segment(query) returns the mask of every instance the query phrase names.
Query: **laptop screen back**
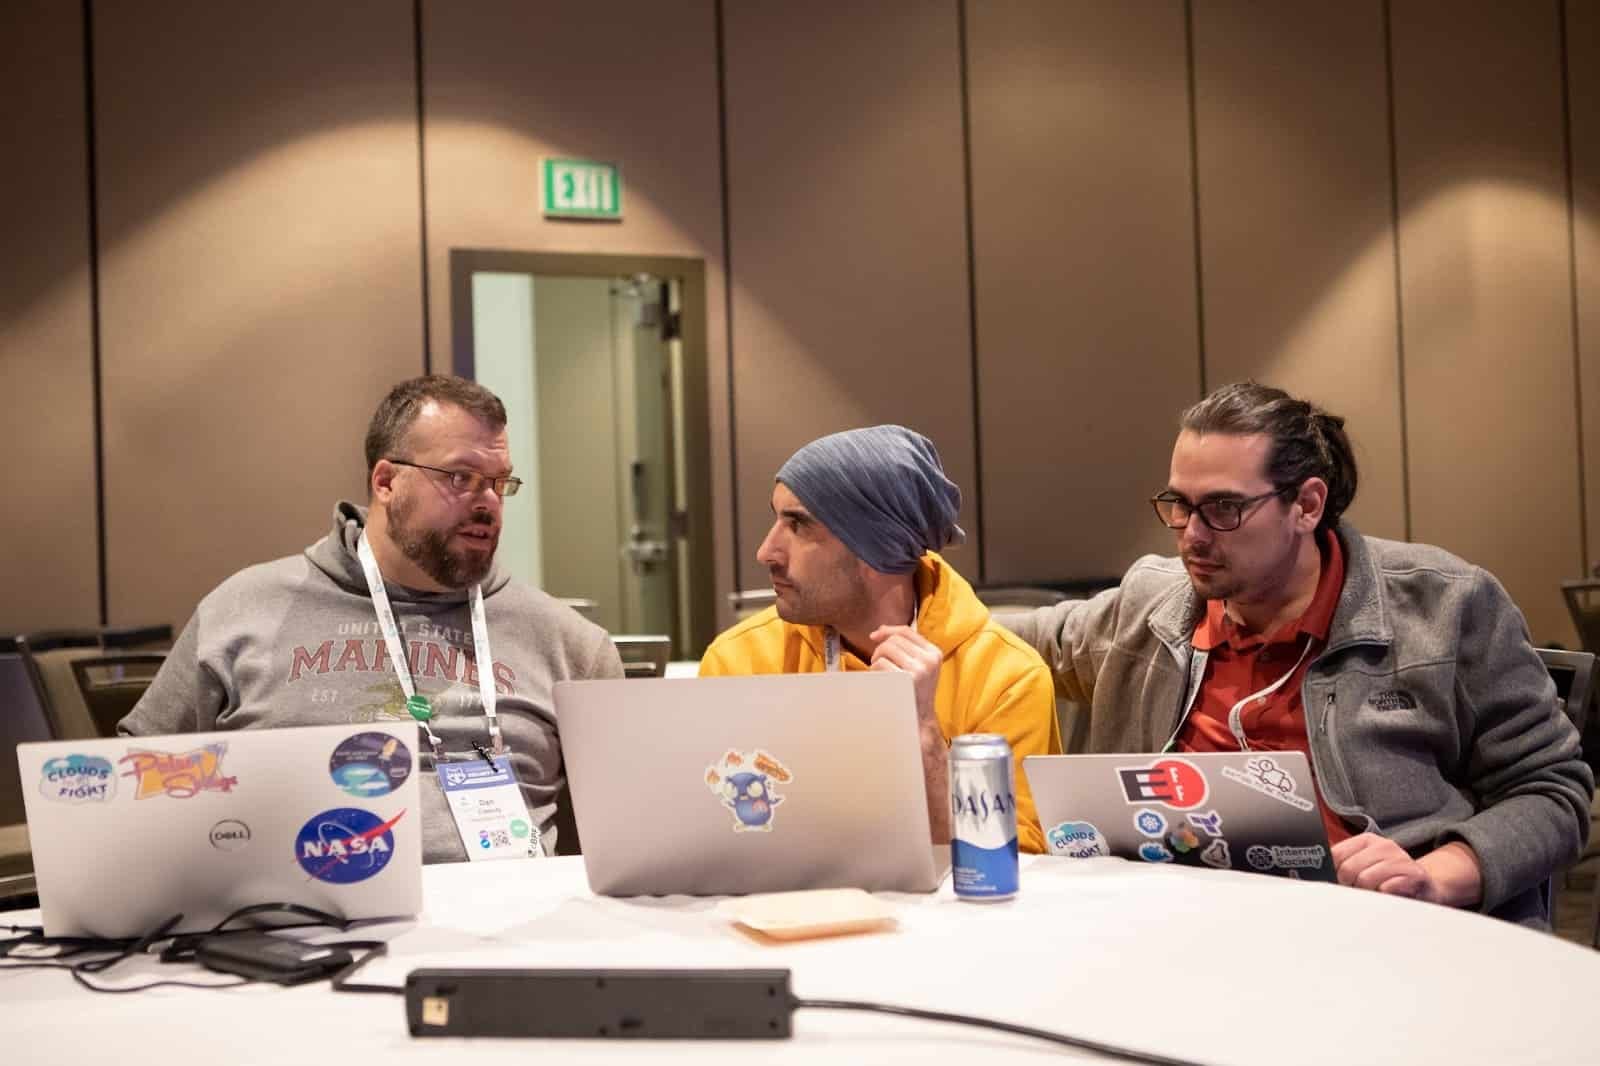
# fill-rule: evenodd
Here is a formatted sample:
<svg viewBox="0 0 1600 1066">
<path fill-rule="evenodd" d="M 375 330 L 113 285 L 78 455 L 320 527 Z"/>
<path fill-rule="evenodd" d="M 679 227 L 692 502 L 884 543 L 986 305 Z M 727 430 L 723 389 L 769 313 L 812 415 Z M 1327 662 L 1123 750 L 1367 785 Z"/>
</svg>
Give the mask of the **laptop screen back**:
<svg viewBox="0 0 1600 1066">
<path fill-rule="evenodd" d="M 350 918 L 414 915 L 421 904 L 421 818 L 417 773 L 417 729 L 408 723 L 272 729 L 24 744 L 16 750 L 46 934 L 124 937 L 145 934 L 180 913 L 182 931 L 203 931 L 238 909 L 255 904 L 296 903 Z"/>
<path fill-rule="evenodd" d="M 596 893 L 615 895 L 730 894 L 832 887 L 858 887 L 870 890 L 932 891 L 937 885 L 911 680 L 904 674 L 858 672 L 703 679 L 560 682 L 554 690 L 565 756 L 589 884 Z"/>
</svg>

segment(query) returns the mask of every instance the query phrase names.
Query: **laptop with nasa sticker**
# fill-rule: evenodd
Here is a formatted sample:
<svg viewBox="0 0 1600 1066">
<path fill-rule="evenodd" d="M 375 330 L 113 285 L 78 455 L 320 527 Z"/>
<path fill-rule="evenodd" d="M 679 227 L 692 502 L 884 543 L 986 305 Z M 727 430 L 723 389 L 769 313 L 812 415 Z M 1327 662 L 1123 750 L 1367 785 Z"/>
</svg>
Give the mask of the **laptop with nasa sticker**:
<svg viewBox="0 0 1600 1066">
<path fill-rule="evenodd" d="M 204 931 L 240 908 L 256 904 L 296 903 L 353 919 L 415 915 L 421 907 L 421 813 L 417 772 L 418 729 L 409 723 L 306 727 L 18 744 L 17 751 L 43 924 L 49 936 L 129 937 L 147 933 L 177 913 L 184 915 L 178 931 Z"/>
<path fill-rule="evenodd" d="M 1258 752 L 1026 756 L 1022 762 L 1045 833 L 1048 854 L 1084 858 L 1110 855 L 1138 861 L 1232 869 L 1323 881 L 1335 881 L 1334 869 L 1307 759 L 1302 752 Z"/>
<path fill-rule="evenodd" d="M 559 682 L 554 695 L 580 842 L 590 888 L 605 895 L 716 895 L 840 887 L 913 892 L 934 891 L 948 867 L 948 847 L 932 847 L 912 684 L 907 674 L 853 672 L 720 678 Z"/>
</svg>

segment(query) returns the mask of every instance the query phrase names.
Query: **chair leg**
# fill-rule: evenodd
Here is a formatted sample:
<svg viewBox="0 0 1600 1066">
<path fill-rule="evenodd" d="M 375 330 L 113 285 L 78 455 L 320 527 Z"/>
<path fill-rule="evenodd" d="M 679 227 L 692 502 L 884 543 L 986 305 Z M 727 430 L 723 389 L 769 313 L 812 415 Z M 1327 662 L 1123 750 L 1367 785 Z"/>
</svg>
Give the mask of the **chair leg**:
<svg viewBox="0 0 1600 1066">
<path fill-rule="evenodd" d="M 1600 872 L 1597 872 L 1595 882 L 1591 889 L 1591 911 L 1590 916 L 1591 938 L 1591 948 L 1600 949 Z"/>
<path fill-rule="evenodd" d="M 1595 878 L 1589 890 L 1589 912 L 1588 919 L 1590 944 L 1592 948 L 1600 949 L 1600 864 L 1595 864 Z"/>
</svg>

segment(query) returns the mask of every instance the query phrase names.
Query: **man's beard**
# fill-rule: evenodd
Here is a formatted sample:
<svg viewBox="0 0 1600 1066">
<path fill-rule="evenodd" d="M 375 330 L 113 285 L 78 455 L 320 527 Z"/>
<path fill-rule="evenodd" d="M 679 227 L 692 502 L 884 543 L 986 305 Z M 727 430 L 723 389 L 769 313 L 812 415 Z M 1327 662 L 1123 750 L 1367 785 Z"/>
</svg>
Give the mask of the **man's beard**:
<svg viewBox="0 0 1600 1066">
<path fill-rule="evenodd" d="M 408 522 L 415 508 L 404 500 L 398 500 L 389 510 L 389 535 L 405 556 L 438 584 L 450 589 L 464 589 L 481 582 L 492 567 L 494 550 L 482 553 L 453 550 L 449 541 L 455 529 L 442 532 L 436 529 L 412 527 Z M 492 528 L 492 516 L 486 510 L 474 512 L 470 523 Z"/>
<path fill-rule="evenodd" d="M 868 601 L 866 586 L 859 575 L 852 572 L 840 572 L 803 587 L 797 585 L 791 586 L 787 605 L 781 598 L 774 603 L 781 619 L 792 624 L 837 626 L 850 623 Z"/>
</svg>

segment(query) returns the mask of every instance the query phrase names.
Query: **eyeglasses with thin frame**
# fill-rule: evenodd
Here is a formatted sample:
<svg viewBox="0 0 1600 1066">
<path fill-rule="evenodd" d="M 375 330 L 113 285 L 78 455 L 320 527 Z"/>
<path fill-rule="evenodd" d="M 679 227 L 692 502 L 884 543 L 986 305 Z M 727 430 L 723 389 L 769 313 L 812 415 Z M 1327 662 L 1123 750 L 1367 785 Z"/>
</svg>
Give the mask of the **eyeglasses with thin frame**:
<svg viewBox="0 0 1600 1066">
<path fill-rule="evenodd" d="M 491 484 L 495 493 L 502 498 L 515 495 L 522 485 L 521 479 L 513 476 L 489 477 L 472 471 L 450 470 L 394 458 L 385 458 L 393 465 L 412 467 L 444 475 L 451 490 L 462 495 L 477 495 L 485 484 Z"/>
<path fill-rule="evenodd" d="M 1216 532 L 1228 532 L 1238 529 L 1263 501 L 1294 491 L 1295 486 L 1283 486 L 1252 497 L 1224 497 L 1208 499 L 1196 504 L 1177 493 L 1167 490 L 1153 496 L 1150 501 L 1160 521 L 1169 528 L 1176 530 L 1185 528 L 1192 515 L 1197 515 L 1208 528 Z"/>
</svg>

